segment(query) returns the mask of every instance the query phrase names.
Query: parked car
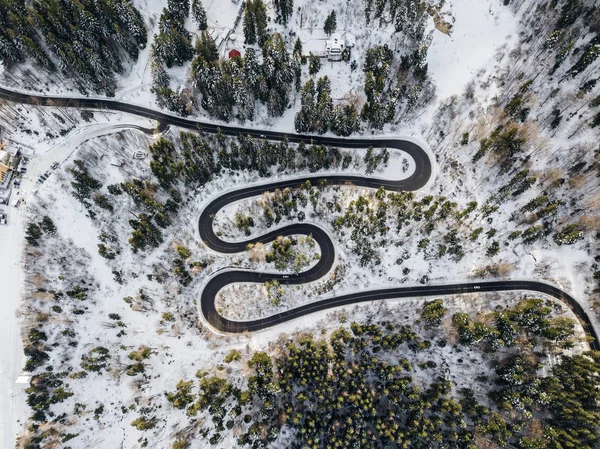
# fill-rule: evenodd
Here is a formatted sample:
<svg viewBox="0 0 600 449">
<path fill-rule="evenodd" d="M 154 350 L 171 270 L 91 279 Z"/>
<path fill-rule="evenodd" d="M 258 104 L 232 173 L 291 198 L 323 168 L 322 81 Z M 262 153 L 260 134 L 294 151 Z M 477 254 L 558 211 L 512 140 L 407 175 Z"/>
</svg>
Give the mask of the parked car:
<svg viewBox="0 0 600 449">
<path fill-rule="evenodd" d="M 57 168 L 58 168 L 59 164 L 58 162 L 54 162 L 51 166 L 51 170 L 52 168 L 53 170 Z"/>
<path fill-rule="evenodd" d="M 0 213 L 0 224 L 7 224 L 7 214 L 3 213 Z"/>
<path fill-rule="evenodd" d="M 41 176 L 38 180 L 39 183 L 42 184 L 44 183 L 45 179 L 46 178 L 41 178 Z"/>
</svg>

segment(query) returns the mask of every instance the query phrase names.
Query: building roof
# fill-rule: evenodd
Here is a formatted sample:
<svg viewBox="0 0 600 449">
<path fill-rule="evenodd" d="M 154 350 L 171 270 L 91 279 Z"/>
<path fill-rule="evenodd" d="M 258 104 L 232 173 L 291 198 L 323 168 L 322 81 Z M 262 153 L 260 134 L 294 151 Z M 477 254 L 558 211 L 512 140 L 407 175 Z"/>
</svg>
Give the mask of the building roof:
<svg viewBox="0 0 600 449">
<path fill-rule="evenodd" d="M 230 59 L 234 57 L 241 57 L 241 53 L 236 49 L 231 49 L 233 50 L 230 50 L 228 55 Z"/>
<path fill-rule="evenodd" d="M 5 150 L 0 149 L 0 163 L 4 164 L 5 166 L 9 166 L 12 155 Z"/>
<path fill-rule="evenodd" d="M 345 41 L 344 40 L 339 33 L 333 33 L 330 40 L 326 40 L 326 47 L 327 51 L 336 50 L 341 50 L 343 49 L 345 45 Z"/>
</svg>

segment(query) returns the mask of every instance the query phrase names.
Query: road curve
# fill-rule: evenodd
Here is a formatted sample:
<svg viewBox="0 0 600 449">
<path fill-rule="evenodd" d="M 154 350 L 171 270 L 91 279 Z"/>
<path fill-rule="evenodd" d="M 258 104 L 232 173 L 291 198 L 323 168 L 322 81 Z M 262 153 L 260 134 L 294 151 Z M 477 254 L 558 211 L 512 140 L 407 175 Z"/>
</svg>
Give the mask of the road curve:
<svg viewBox="0 0 600 449">
<path fill-rule="evenodd" d="M 330 146 L 339 146 L 345 148 L 364 148 L 369 146 L 394 148 L 395 139 L 349 139 L 341 137 L 329 137 L 312 135 L 288 133 L 211 123 L 189 119 L 138 105 L 106 99 L 80 97 L 76 98 L 36 95 L 29 93 L 14 91 L 0 87 L 0 98 L 11 102 L 43 106 L 66 107 L 104 109 L 128 113 L 158 121 L 163 126 L 167 124 L 193 130 L 214 134 L 220 131 L 223 135 L 236 136 L 241 134 L 257 138 L 264 138 L 269 140 L 282 141 L 287 138 L 289 142 L 296 143 L 304 142 Z"/>
<path fill-rule="evenodd" d="M 258 331 L 323 310 L 363 302 L 416 297 L 436 297 L 469 293 L 479 293 L 517 291 L 527 291 L 541 293 L 551 296 L 565 303 L 572 311 L 580 322 L 587 336 L 591 337 L 590 347 L 595 350 L 600 350 L 598 336 L 585 310 L 572 296 L 557 287 L 543 282 L 520 280 L 477 282 L 468 282 L 451 284 L 399 287 L 358 292 L 320 300 L 264 318 L 247 321 L 230 320 L 222 316 L 215 307 L 215 298 L 219 291 L 226 286 L 233 283 L 262 283 L 276 279 L 281 284 L 295 285 L 315 281 L 327 275 L 335 260 L 335 247 L 329 235 L 320 227 L 309 223 L 299 223 L 283 227 L 246 241 L 236 242 L 223 241 L 214 233 L 213 218 L 220 209 L 231 202 L 279 189 L 299 187 L 303 181 L 292 180 L 245 188 L 221 195 L 208 204 L 199 216 L 198 225 L 200 237 L 208 247 L 215 251 L 223 253 L 238 253 L 244 251 L 248 244 L 257 242 L 268 243 L 280 236 L 299 235 L 311 235 L 321 248 L 321 257 L 318 263 L 308 270 L 297 275 L 253 272 L 244 270 L 229 270 L 218 273 L 209 280 L 202 291 L 200 301 L 202 313 L 209 324 L 219 331 L 229 333 L 238 333 Z M 388 190 L 396 190 L 400 184 L 405 188 L 411 185 L 410 178 L 404 182 L 364 178 L 360 180 L 353 180 L 354 184 L 367 186 L 382 185 Z M 337 184 L 345 182 L 343 177 L 338 177 L 334 180 L 327 180 L 329 184 Z M 320 177 L 307 178 L 314 185 L 324 179 Z M 420 181 L 416 181 L 414 185 L 420 185 Z"/>
<path fill-rule="evenodd" d="M 285 284 L 297 284 L 309 282 L 319 279 L 328 273 L 335 260 L 335 251 L 333 243 L 325 231 L 317 226 L 306 223 L 290 225 L 244 242 L 226 242 L 218 238 L 213 231 L 213 218 L 217 211 L 230 202 L 257 195 L 267 191 L 289 187 L 295 188 L 308 179 L 314 185 L 322 181 L 322 176 L 298 180 L 284 181 L 241 189 L 222 195 L 211 202 L 204 210 L 199 219 L 199 235 L 209 248 L 224 253 L 235 253 L 244 251 L 248 243 L 273 241 L 278 235 L 311 234 L 321 249 L 321 259 L 314 267 L 297 275 L 269 274 L 237 270 L 222 272 L 211 278 L 201 293 L 201 309 L 208 322 L 220 331 L 235 333 L 260 330 L 319 311 L 331 308 L 363 302 L 398 298 L 421 297 L 435 297 L 458 294 L 509 291 L 531 291 L 549 295 L 565 303 L 577 317 L 590 339 L 591 349 L 600 350 L 598 336 L 587 313 L 573 297 L 559 288 L 542 282 L 513 280 L 507 281 L 477 282 L 392 288 L 359 292 L 321 300 L 264 318 L 244 322 L 228 320 L 219 314 L 214 303 L 217 292 L 226 285 L 236 282 L 264 282 L 275 278 Z M 11 102 L 48 106 L 106 109 L 128 113 L 159 121 L 161 130 L 167 124 L 199 131 L 234 136 L 242 134 L 257 138 L 280 141 L 286 139 L 294 144 L 301 142 L 346 148 L 384 147 L 401 149 L 413 157 L 417 167 L 412 176 L 402 181 L 379 180 L 357 176 L 336 175 L 327 177 L 328 184 L 352 184 L 395 191 L 419 189 L 427 183 L 431 175 L 431 162 L 426 152 L 417 144 L 405 140 L 389 139 L 353 139 L 284 133 L 209 123 L 187 119 L 141 106 L 103 99 L 51 97 L 13 91 L 0 87 L 0 98 Z"/>
</svg>

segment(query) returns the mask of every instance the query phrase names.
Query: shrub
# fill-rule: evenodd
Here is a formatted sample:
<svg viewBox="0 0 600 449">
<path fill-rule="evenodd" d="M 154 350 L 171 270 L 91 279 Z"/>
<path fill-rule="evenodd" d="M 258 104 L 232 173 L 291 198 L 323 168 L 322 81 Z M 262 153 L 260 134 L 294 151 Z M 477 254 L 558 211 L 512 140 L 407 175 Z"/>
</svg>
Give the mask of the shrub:
<svg viewBox="0 0 600 449">
<path fill-rule="evenodd" d="M 178 254 L 181 258 L 186 259 L 190 257 L 191 255 L 190 251 L 185 246 L 179 245 L 176 250 Z"/>
<path fill-rule="evenodd" d="M 421 313 L 421 318 L 426 324 L 424 325 L 428 328 L 432 328 L 440 325 L 444 316 L 447 311 L 443 304 L 443 299 L 436 299 L 432 301 L 425 302 L 423 309 Z"/>
<path fill-rule="evenodd" d="M 142 430 L 142 431 L 151 429 L 155 427 L 157 421 L 158 420 L 154 417 L 147 419 L 144 417 L 139 417 L 130 423 L 138 430 Z"/>
<path fill-rule="evenodd" d="M 174 316 L 171 312 L 164 312 L 162 315 L 162 320 L 166 321 L 167 322 L 172 322 L 176 321 L 175 317 Z"/>
<path fill-rule="evenodd" d="M 171 393 L 165 393 L 168 401 L 176 408 L 180 409 L 184 409 L 195 400 L 195 395 L 192 394 L 192 390 L 193 382 L 191 381 L 186 382 L 180 379 L 176 386 L 176 391 Z"/>
<path fill-rule="evenodd" d="M 571 245 L 584 238 L 583 231 L 580 230 L 578 226 L 574 224 L 568 225 L 560 231 L 554 234 L 553 238 L 555 242 L 559 245 Z"/>
<path fill-rule="evenodd" d="M 224 360 L 227 364 L 233 361 L 238 361 L 240 360 L 242 355 L 240 351 L 235 349 L 232 349 L 226 356 Z"/>
</svg>

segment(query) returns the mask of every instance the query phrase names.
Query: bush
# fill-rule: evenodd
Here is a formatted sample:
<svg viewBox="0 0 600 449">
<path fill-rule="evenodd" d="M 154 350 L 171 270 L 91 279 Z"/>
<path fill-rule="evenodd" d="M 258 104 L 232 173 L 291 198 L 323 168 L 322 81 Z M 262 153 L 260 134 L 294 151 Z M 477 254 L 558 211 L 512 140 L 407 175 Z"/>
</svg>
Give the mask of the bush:
<svg viewBox="0 0 600 449">
<path fill-rule="evenodd" d="M 571 245 L 575 243 L 580 240 L 584 238 L 583 231 L 581 231 L 576 224 L 572 224 L 567 226 L 560 231 L 554 234 L 553 238 L 555 242 L 559 245 Z"/>
<path fill-rule="evenodd" d="M 426 328 L 432 328 L 440 325 L 444 316 L 447 311 L 443 304 L 443 299 L 436 299 L 432 301 L 425 302 L 423 309 L 421 313 L 421 318 L 425 323 Z"/>
<path fill-rule="evenodd" d="M 81 356 L 81 361 L 80 365 L 84 370 L 88 371 L 97 372 L 101 372 L 101 370 L 106 368 L 108 362 L 109 356 L 109 349 L 100 346 L 92 349 L 89 354 L 85 354 Z"/>
<path fill-rule="evenodd" d="M 184 409 L 195 400 L 195 395 L 192 394 L 192 388 L 193 382 L 191 381 L 186 382 L 180 379 L 176 387 L 176 391 L 171 393 L 165 393 L 168 401 L 176 408 L 180 409 Z"/>
<path fill-rule="evenodd" d="M 190 443 L 185 440 L 180 439 L 180 440 L 175 441 L 173 444 L 172 449 L 187 449 L 190 447 Z"/>
<path fill-rule="evenodd" d="M 150 348 L 145 346 L 141 346 L 137 351 L 133 351 L 129 353 L 128 358 L 135 361 L 140 362 L 144 360 L 149 358 L 151 354 L 151 350 Z"/>
<path fill-rule="evenodd" d="M 241 352 L 239 350 L 233 349 L 226 356 L 224 360 L 227 364 L 233 361 L 237 361 L 241 360 L 241 356 L 242 356 Z"/>
<path fill-rule="evenodd" d="M 151 429 L 155 427 L 156 425 L 157 419 L 154 417 L 147 419 L 144 417 L 139 417 L 130 423 L 138 430 L 142 431 Z"/>
<path fill-rule="evenodd" d="M 172 322 L 176 321 L 175 317 L 174 316 L 171 312 L 164 312 L 162 315 L 162 320 L 166 321 L 167 322 Z"/>
<path fill-rule="evenodd" d="M 190 251 L 185 246 L 179 245 L 176 249 L 178 254 L 181 258 L 186 259 L 190 257 L 191 255 Z"/>
</svg>

